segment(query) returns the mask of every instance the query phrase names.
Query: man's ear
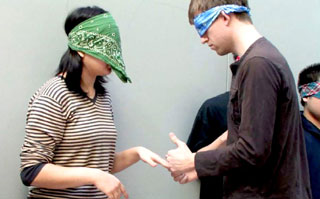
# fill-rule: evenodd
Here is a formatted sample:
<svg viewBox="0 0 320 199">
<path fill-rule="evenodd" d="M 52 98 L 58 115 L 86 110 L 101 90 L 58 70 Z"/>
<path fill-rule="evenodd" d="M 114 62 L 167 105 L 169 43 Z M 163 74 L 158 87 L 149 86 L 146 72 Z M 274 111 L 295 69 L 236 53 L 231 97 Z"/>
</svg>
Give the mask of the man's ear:
<svg viewBox="0 0 320 199">
<path fill-rule="evenodd" d="M 308 97 L 304 97 L 302 98 L 303 102 L 307 103 L 308 101 Z"/>
<path fill-rule="evenodd" d="M 80 51 L 77 51 L 78 55 L 82 58 L 84 57 L 84 53 Z"/>
<path fill-rule="evenodd" d="M 227 14 L 223 11 L 221 11 L 220 15 L 227 26 L 228 25 L 229 25 L 231 21 L 231 19 L 230 15 Z"/>
</svg>

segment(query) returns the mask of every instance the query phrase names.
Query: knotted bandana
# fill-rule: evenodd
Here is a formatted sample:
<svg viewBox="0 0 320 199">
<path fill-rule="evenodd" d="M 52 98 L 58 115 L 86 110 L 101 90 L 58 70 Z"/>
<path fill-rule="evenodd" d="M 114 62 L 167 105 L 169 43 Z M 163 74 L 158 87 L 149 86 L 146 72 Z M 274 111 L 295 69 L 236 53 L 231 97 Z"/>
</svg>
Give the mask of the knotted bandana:
<svg viewBox="0 0 320 199">
<path fill-rule="evenodd" d="M 111 66 L 112 69 L 123 82 L 131 82 L 125 71 L 125 65 L 123 61 L 121 47 L 121 43 L 119 31 L 115 21 L 110 13 L 105 13 L 90 18 L 82 22 L 72 29 L 68 36 L 69 41 L 68 46 L 75 51 L 79 51 L 83 52 L 103 61 Z"/>
<path fill-rule="evenodd" d="M 307 97 L 313 96 L 320 99 L 320 82 L 316 81 L 318 82 L 313 82 L 299 86 L 300 95 L 302 98 Z"/>
<path fill-rule="evenodd" d="M 227 5 L 217 6 L 210 9 L 198 15 L 194 18 L 194 24 L 196 29 L 200 36 L 201 38 L 209 28 L 211 25 L 217 18 L 221 12 L 222 11 L 224 11 L 224 13 L 228 14 L 236 12 L 238 13 L 243 12 L 247 12 L 250 16 L 250 9 L 244 6 L 241 6 L 233 4 L 229 4 Z"/>
</svg>

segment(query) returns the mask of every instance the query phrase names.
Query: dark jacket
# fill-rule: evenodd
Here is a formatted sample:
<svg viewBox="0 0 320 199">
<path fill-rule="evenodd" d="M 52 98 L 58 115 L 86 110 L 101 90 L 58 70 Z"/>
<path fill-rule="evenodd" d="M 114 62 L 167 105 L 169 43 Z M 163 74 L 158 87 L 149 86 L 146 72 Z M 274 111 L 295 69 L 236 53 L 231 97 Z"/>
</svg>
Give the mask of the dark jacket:
<svg viewBox="0 0 320 199">
<path fill-rule="evenodd" d="M 320 199 L 320 129 L 318 128 L 307 119 L 306 119 L 302 113 L 301 114 L 302 122 L 303 126 L 306 145 L 309 168 L 311 186 L 313 199 Z"/>
<path fill-rule="evenodd" d="M 187 145 L 193 153 L 195 152 L 211 143 L 227 130 L 227 109 L 229 98 L 229 91 L 209 99 L 204 102 L 200 108 L 195 119 L 192 130 L 187 141 Z M 201 184 L 200 187 L 200 199 L 222 199 L 223 188 L 222 190 L 223 181 L 222 176 L 208 176 L 200 179 Z"/>
</svg>

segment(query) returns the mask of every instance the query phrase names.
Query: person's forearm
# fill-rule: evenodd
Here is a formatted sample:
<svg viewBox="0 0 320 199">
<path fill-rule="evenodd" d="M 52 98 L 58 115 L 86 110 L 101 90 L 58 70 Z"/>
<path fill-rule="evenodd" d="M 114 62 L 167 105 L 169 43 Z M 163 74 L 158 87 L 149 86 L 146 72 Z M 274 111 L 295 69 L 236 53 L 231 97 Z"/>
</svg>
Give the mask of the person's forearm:
<svg viewBox="0 0 320 199">
<path fill-rule="evenodd" d="M 114 165 L 112 169 L 111 173 L 116 173 L 121 171 L 132 165 L 140 160 L 139 154 L 138 153 L 139 147 L 134 147 L 132 148 L 131 148 L 121 152 L 119 152 L 115 154 Z"/>
<path fill-rule="evenodd" d="M 205 147 L 201 148 L 198 152 L 206 151 L 211 150 L 213 150 L 226 145 L 227 135 L 228 137 L 228 131 L 226 131 L 215 140 L 210 144 Z"/>
<path fill-rule="evenodd" d="M 52 164 L 46 164 L 41 170 L 31 184 L 33 186 L 44 188 L 55 189 L 61 189 L 78 187 L 84 185 L 94 184 L 96 177 L 100 175 L 104 171 L 97 169 L 82 167 L 64 167 Z"/>
</svg>

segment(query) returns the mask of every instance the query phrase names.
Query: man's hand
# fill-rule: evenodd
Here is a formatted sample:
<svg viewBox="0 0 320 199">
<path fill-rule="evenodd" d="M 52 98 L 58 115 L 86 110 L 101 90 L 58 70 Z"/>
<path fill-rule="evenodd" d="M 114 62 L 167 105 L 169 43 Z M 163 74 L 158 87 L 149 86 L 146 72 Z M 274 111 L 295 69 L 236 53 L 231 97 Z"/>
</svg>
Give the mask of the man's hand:
<svg viewBox="0 0 320 199">
<path fill-rule="evenodd" d="M 198 179 L 198 177 L 195 169 L 192 170 L 185 173 L 177 174 L 171 173 L 172 178 L 173 176 L 174 181 L 179 182 L 181 184 L 185 184 L 193 181 Z"/>
<path fill-rule="evenodd" d="M 168 151 L 167 158 L 167 160 L 169 164 L 169 170 L 174 180 L 179 182 L 182 184 L 189 182 L 190 182 L 197 179 L 197 176 L 194 165 L 194 158 L 195 154 L 192 153 L 189 149 L 186 144 L 177 138 L 174 133 L 170 133 L 169 135 L 171 140 L 177 147 L 176 149 Z"/>
</svg>

